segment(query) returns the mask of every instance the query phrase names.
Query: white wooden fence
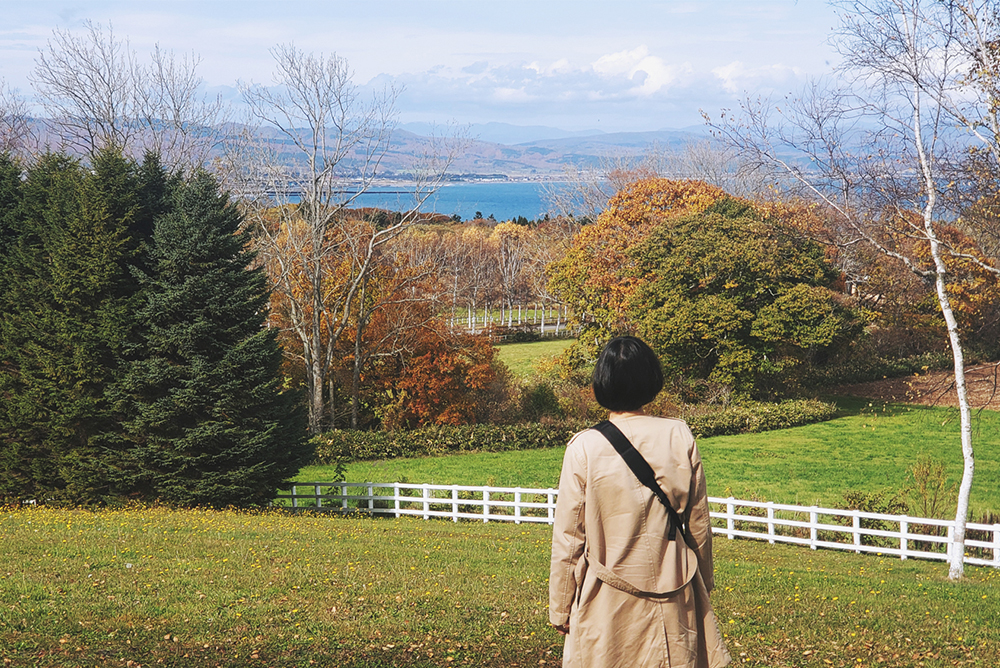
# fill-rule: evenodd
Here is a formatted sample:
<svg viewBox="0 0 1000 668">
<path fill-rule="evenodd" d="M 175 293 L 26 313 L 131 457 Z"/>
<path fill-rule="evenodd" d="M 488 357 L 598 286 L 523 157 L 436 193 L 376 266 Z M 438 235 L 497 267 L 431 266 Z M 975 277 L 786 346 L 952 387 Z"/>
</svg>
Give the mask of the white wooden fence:
<svg viewBox="0 0 1000 668">
<path fill-rule="evenodd" d="M 954 545 L 954 521 L 874 513 L 859 511 L 710 497 L 713 533 L 733 539 L 744 538 L 830 549 L 935 560 L 948 560 Z M 554 489 L 513 488 L 399 483 L 310 483 L 296 483 L 289 493 L 278 494 L 275 505 L 291 508 L 404 516 L 458 520 L 552 523 L 558 491 Z M 1000 524 L 967 523 L 964 563 L 1000 568 Z"/>
</svg>

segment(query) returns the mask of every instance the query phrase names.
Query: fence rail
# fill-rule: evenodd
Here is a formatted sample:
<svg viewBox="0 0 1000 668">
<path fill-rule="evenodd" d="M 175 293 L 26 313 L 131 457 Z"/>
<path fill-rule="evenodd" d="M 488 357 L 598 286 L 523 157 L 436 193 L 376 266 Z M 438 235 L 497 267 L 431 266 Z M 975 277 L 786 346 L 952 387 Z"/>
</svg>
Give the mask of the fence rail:
<svg viewBox="0 0 1000 668">
<path fill-rule="evenodd" d="M 934 560 L 949 560 L 954 544 L 954 521 L 818 507 L 810 507 L 715 497 L 709 497 L 713 533 L 730 539 L 743 538 L 821 548 Z M 299 510 L 305 509 L 340 512 L 366 512 L 371 514 L 459 520 L 552 523 L 558 494 L 557 489 L 545 489 L 394 483 L 303 482 L 295 484 L 288 493 L 279 493 L 274 505 Z M 1000 524 L 967 523 L 964 561 L 968 564 L 1000 568 Z"/>
</svg>

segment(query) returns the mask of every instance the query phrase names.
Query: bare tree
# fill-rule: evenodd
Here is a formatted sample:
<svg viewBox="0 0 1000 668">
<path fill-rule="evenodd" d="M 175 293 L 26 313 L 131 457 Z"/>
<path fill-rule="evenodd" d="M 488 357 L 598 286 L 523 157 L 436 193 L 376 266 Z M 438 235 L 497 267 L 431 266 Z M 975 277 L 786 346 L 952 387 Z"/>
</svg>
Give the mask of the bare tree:
<svg viewBox="0 0 1000 668">
<path fill-rule="evenodd" d="M 565 166 L 563 182 L 544 184 L 543 189 L 544 197 L 550 207 L 566 221 L 594 221 L 604 209 L 612 196 L 630 183 L 643 178 L 658 177 L 661 168 L 658 151 L 654 150 L 644 155 L 615 155 L 602 158 L 597 168 L 585 170 L 572 165 Z"/>
<path fill-rule="evenodd" d="M 769 196 L 775 174 L 758 163 L 747 163 L 728 145 L 713 138 L 692 140 L 676 148 L 654 144 L 641 154 L 605 156 L 595 169 L 582 170 L 574 166 L 566 166 L 563 182 L 544 184 L 544 196 L 549 206 L 567 220 L 581 220 L 594 221 L 616 193 L 638 180 L 659 177 L 680 180 L 699 180 L 717 186 L 734 195 L 759 198 Z"/>
<path fill-rule="evenodd" d="M 996 268 L 950 247 L 942 231 L 954 159 L 968 147 L 968 142 L 952 130 L 956 121 L 993 150 L 997 144 L 992 110 L 976 99 L 975 56 L 983 43 L 992 43 L 997 33 L 982 37 L 979 48 L 970 43 L 969 25 L 996 27 L 992 3 L 938 2 L 927 0 L 858 0 L 841 3 L 843 27 L 834 40 L 843 58 L 841 86 L 815 84 L 798 96 L 775 106 L 764 100 L 746 100 L 740 114 L 725 113 L 712 125 L 745 158 L 765 168 L 778 167 L 799 186 L 799 191 L 821 200 L 853 235 L 844 244 L 863 242 L 904 265 L 934 289 L 947 332 L 954 362 L 955 384 L 961 416 L 961 448 L 964 464 L 956 511 L 949 577 L 956 580 L 964 574 L 963 552 L 974 466 L 971 414 L 965 378 L 962 334 L 951 304 L 949 257 L 970 260 L 994 272 Z"/>
<path fill-rule="evenodd" d="M 502 303 L 507 307 L 507 326 L 513 325 L 513 309 L 515 302 L 522 293 L 526 282 L 526 270 L 530 262 L 531 249 L 534 244 L 534 235 L 531 229 L 511 222 L 497 224 L 490 236 L 493 246 Z"/>
<path fill-rule="evenodd" d="M 273 288 L 287 304 L 288 325 L 301 343 L 309 403 L 309 431 L 318 433 L 333 420 L 334 377 L 330 374 L 338 341 L 350 325 L 380 249 L 416 221 L 421 203 L 433 192 L 460 146 L 445 141 L 431 159 L 413 168 L 412 198 L 400 214 L 373 225 L 349 225 L 351 206 L 375 183 L 394 128 L 396 91 L 388 87 L 364 99 L 352 81 L 352 73 L 345 58 L 304 53 L 290 44 L 272 50 L 276 65 L 272 88 L 251 84 L 240 85 L 254 124 L 248 131 L 250 141 L 235 145 L 228 157 L 235 191 L 246 197 L 248 222 L 253 228 L 263 260 L 269 265 Z"/>
<path fill-rule="evenodd" d="M 564 255 L 572 237 L 564 229 L 553 224 L 539 226 L 535 231 L 534 242 L 530 250 L 529 260 L 525 270 L 526 279 L 530 292 L 534 299 L 541 302 L 542 308 L 540 324 L 540 334 L 545 335 L 546 319 L 546 310 L 553 305 L 561 306 L 560 300 L 549 288 L 548 266 L 558 258 Z M 554 332 L 558 335 L 558 327 Z"/>
<path fill-rule="evenodd" d="M 761 199 L 770 196 L 768 186 L 773 182 L 774 176 L 770 171 L 743 161 L 733 149 L 724 143 L 714 139 L 704 139 L 686 143 L 678 148 L 668 148 L 656 152 L 653 163 L 659 176 L 672 179 L 699 180 L 723 189 L 730 194 L 742 197 Z"/>
<path fill-rule="evenodd" d="M 111 25 L 107 27 L 88 21 L 82 34 L 56 29 L 45 50 L 40 50 L 31 80 L 53 132 L 67 149 L 90 157 L 104 147 L 114 146 L 137 158 L 147 150 L 157 151 L 165 165 L 175 168 L 186 168 L 204 165 L 212 149 L 218 144 L 222 125 L 227 119 L 226 109 L 220 98 L 210 100 L 198 92 L 202 81 L 195 73 L 200 60 L 194 55 L 180 59 L 156 46 L 149 65 L 143 65 L 127 40 L 117 38 Z"/>
<path fill-rule="evenodd" d="M 17 154 L 30 149 L 35 138 L 30 125 L 27 105 L 24 99 L 17 90 L 11 88 L 0 78 L 0 153 Z"/>
</svg>

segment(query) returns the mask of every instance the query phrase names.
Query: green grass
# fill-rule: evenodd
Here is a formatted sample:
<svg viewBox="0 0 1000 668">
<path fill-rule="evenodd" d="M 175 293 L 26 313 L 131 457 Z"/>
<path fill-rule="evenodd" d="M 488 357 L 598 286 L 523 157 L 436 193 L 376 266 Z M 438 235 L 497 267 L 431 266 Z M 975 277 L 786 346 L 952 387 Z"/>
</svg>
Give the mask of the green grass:
<svg viewBox="0 0 1000 668">
<path fill-rule="evenodd" d="M 954 410 L 891 404 L 870 406 L 858 400 L 842 400 L 846 416 L 825 423 L 758 434 L 704 438 L 699 443 L 712 496 L 758 497 L 781 503 L 843 507 L 843 492 L 852 489 L 869 491 L 904 488 L 908 483 L 908 470 L 921 454 L 944 461 L 951 482 L 959 482 L 962 465 L 957 414 Z M 348 464 L 348 481 L 394 482 L 539 487 L 557 487 L 563 448 L 502 453 L 478 453 Z M 986 411 L 976 415 L 974 444 L 978 456 L 972 497 L 974 517 L 984 510 L 1000 511 L 1000 413 Z M 301 481 L 332 482 L 332 467 L 308 467 L 296 478 Z"/>
<path fill-rule="evenodd" d="M 347 668 L 402 666 L 508 666 L 520 668 L 558 665 L 563 642 L 547 625 L 547 582 L 550 529 L 544 526 L 350 518 L 326 515 L 137 509 L 97 512 L 20 507 L 0 513 L 0 658 L 6 666 L 83 666 L 136 668 L 140 666 L 343 666 Z M 964 582 L 947 583 L 943 564 L 817 551 L 745 541 L 716 540 L 716 609 L 737 664 L 762 667 L 953 666 L 994 667 L 1000 652 L 1000 571 L 969 568 Z"/>
<path fill-rule="evenodd" d="M 573 343 L 574 339 L 546 339 L 538 342 L 505 344 L 498 346 L 499 358 L 512 372 L 516 376 L 520 378 L 530 378 L 538 373 L 534 364 L 541 359 L 552 358 L 559 354 Z"/>
</svg>

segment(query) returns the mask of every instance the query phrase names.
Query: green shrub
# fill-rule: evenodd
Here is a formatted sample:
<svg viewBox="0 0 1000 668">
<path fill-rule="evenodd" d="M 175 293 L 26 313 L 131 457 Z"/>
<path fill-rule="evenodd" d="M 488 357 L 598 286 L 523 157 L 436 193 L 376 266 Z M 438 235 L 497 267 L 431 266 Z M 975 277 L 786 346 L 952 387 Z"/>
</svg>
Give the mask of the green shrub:
<svg viewBox="0 0 1000 668">
<path fill-rule="evenodd" d="M 906 498 L 906 491 L 888 489 L 878 491 L 848 490 L 843 493 L 844 507 L 850 510 L 857 510 L 868 513 L 891 515 L 907 515 L 910 511 Z M 859 523 L 862 529 L 891 532 L 899 530 L 899 524 L 891 521 L 868 518 L 862 518 Z M 862 535 L 861 544 L 884 547 L 898 547 L 900 541 L 896 538 L 867 535 Z M 853 518 L 847 517 L 840 517 L 839 522 L 849 527 L 853 522 Z"/>
<path fill-rule="evenodd" d="M 528 384 L 523 387 L 521 393 L 521 413 L 524 419 L 534 422 L 547 418 L 553 418 L 558 419 L 566 417 L 564 409 L 560 405 L 559 398 L 550 382 L 543 380 L 533 384 Z"/>
<path fill-rule="evenodd" d="M 474 451 L 496 452 L 560 447 L 565 445 L 573 434 L 588 427 L 589 423 L 574 421 L 547 424 L 535 423 L 511 425 L 435 425 L 408 431 L 367 431 L 335 430 L 314 438 L 316 461 L 321 464 L 412 457 Z M 711 414 L 691 417 L 687 420 L 696 437 L 759 432 L 796 426 L 830 419 L 836 414 L 836 406 L 814 400 L 791 400 L 775 404 L 762 403 L 730 407 Z"/>
<path fill-rule="evenodd" d="M 686 419 L 690 427 L 697 438 L 721 435 L 730 435 L 761 432 L 787 428 L 829 420 L 836 416 L 837 409 L 834 404 L 813 400 L 787 400 L 779 403 L 765 403 L 761 402 L 728 406 L 723 410 L 703 415 L 692 416 Z"/>
<path fill-rule="evenodd" d="M 931 370 L 946 369 L 952 367 L 953 361 L 949 353 L 928 352 L 905 358 L 890 358 L 860 355 L 827 367 L 815 369 L 805 378 L 805 384 L 810 387 L 828 387 L 849 384 L 855 384 L 910 375 Z"/>
<path fill-rule="evenodd" d="M 570 423 L 554 424 L 532 423 L 515 425 L 435 425 L 408 431 L 365 431 L 335 430 L 316 437 L 316 457 L 319 463 L 330 463 L 336 461 L 358 461 L 434 455 L 455 452 L 483 451 L 490 452 L 535 449 L 564 446 L 572 435 L 587 425 Z"/>
</svg>

